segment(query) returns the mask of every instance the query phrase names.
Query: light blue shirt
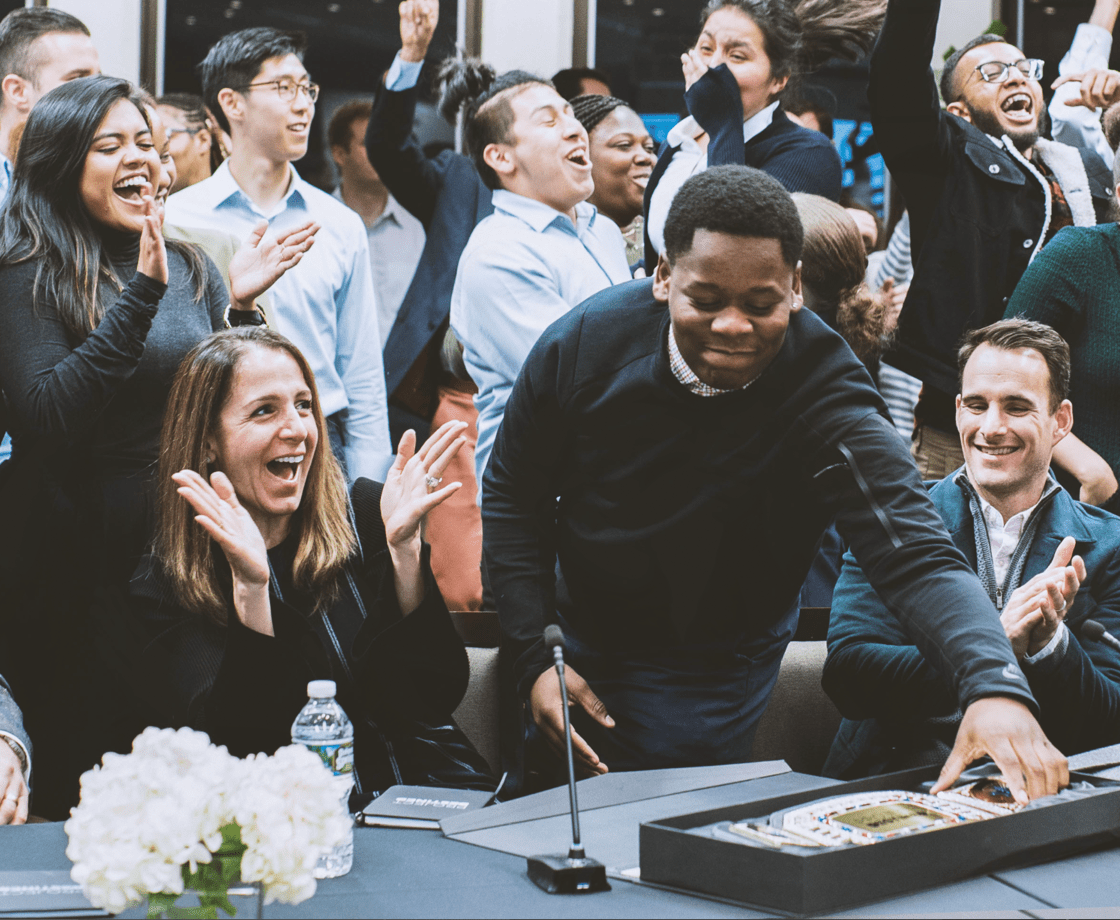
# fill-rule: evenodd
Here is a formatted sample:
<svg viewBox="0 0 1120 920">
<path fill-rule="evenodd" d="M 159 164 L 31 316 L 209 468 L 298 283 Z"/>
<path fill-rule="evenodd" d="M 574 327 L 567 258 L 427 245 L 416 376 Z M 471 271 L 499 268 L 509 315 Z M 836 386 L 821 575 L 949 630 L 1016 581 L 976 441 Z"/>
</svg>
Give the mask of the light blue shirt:
<svg viewBox="0 0 1120 920">
<path fill-rule="evenodd" d="M 383 481 L 392 459 L 388 430 L 386 389 L 366 230 L 361 217 L 331 196 L 301 179 L 293 167 L 289 192 L 270 213 L 263 213 L 238 186 L 225 163 L 209 178 L 174 195 L 167 201 L 167 222 L 174 225 L 218 230 L 244 239 L 262 218 L 269 220 L 271 232 L 280 232 L 313 218 L 321 224 L 313 247 L 269 290 L 269 321 L 271 326 L 293 341 L 305 355 L 315 376 L 323 412 L 330 416 L 345 409 L 345 452 L 349 475 Z"/>
<path fill-rule="evenodd" d="M 402 60 L 399 51 L 394 59 L 392 64 L 385 77 L 385 85 L 388 90 L 398 92 L 413 88 L 418 82 L 424 62 L 406 62 Z"/>
<path fill-rule="evenodd" d="M 1056 89 L 1049 107 L 1054 140 L 1095 153 L 1111 173 L 1114 155 L 1103 132 L 1100 110 L 1089 109 L 1082 106 L 1067 106 L 1066 101 L 1080 96 L 1081 82 L 1069 82 Z M 1070 48 L 1059 64 L 1059 76 L 1075 75 L 1094 69 L 1108 69 L 1112 45 L 1112 34 L 1102 27 L 1083 22 L 1078 27 Z"/>
<path fill-rule="evenodd" d="M 367 229 L 372 277 L 378 310 L 378 322 L 383 350 L 406 294 L 412 282 L 426 242 L 426 233 L 422 223 L 389 194 L 384 210 Z M 344 204 L 341 185 L 332 195 Z"/>
<path fill-rule="evenodd" d="M 569 217 L 540 202 L 503 190 L 493 193 L 494 212 L 476 226 L 461 257 L 451 300 L 450 323 L 464 350 L 464 363 L 479 391 L 474 400 L 479 413 L 475 463 L 479 486 L 513 385 L 530 349 L 548 326 L 583 301 L 607 287 L 631 280 L 623 239 L 618 226 L 586 202 L 576 206 L 577 224 L 573 224 Z"/>
</svg>

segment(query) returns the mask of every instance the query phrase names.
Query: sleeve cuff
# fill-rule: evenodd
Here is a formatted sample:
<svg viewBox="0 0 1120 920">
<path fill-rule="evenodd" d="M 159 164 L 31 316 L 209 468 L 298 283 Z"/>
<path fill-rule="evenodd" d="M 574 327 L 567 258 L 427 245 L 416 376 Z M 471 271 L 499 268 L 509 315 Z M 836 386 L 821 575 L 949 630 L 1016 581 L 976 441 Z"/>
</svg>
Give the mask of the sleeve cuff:
<svg viewBox="0 0 1120 920">
<path fill-rule="evenodd" d="M 1069 50 L 1059 65 L 1059 73 L 1063 75 L 1079 73 L 1091 69 L 1103 69 L 1108 67 L 1112 44 L 1112 35 L 1104 28 L 1086 22 L 1079 25 Z"/>
<path fill-rule="evenodd" d="M 411 89 L 417 85 L 424 62 L 406 62 L 402 60 L 399 51 L 394 59 L 392 64 L 385 77 L 385 85 L 388 90 L 395 92 L 399 92 Z"/>
<path fill-rule="evenodd" d="M 15 736 L 7 732 L 0 731 L 0 741 L 6 742 L 16 754 L 20 761 L 24 782 L 30 785 L 31 760 L 29 752 L 22 742 Z"/>
<path fill-rule="evenodd" d="M 1055 665 L 1061 660 L 1068 648 L 1069 642 L 1069 630 L 1063 621 L 1047 645 L 1034 655 L 1028 655 L 1023 659 L 1024 663 L 1033 669 L 1038 669 L 1038 666 L 1044 662 L 1051 666 Z"/>
</svg>

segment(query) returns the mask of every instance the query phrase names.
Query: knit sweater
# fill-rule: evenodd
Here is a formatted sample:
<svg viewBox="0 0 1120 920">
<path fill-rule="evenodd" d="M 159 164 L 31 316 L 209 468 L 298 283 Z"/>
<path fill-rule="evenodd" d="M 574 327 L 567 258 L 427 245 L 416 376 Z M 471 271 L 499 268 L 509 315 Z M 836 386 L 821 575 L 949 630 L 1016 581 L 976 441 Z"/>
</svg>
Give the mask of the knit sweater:
<svg viewBox="0 0 1120 920">
<path fill-rule="evenodd" d="M 514 387 L 483 482 L 484 550 L 510 661 L 523 694 L 551 661 L 540 635 L 559 607 L 573 630 L 593 648 L 646 657 L 706 649 L 731 649 L 752 657 L 782 642 L 775 629 L 796 599 L 823 532 L 833 517 L 885 602 L 925 653 L 940 662 L 965 704 L 980 696 L 1005 694 L 1032 702 L 999 621 L 974 616 L 992 604 L 946 533 L 865 369 L 839 337 L 807 310 L 793 314 L 782 350 L 762 376 L 746 389 L 708 398 L 693 395 L 670 371 L 667 345 L 669 314 L 646 280 L 619 285 L 600 293 L 553 324 L 534 347 Z M 556 562 L 571 600 L 557 603 Z"/>
<path fill-rule="evenodd" d="M 1117 407 L 1120 401 L 1120 226 L 1114 223 L 1085 228 L 1064 228 L 1038 256 L 1024 274 L 1006 308 L 1005 317 L 1023 317 L 1048 324 L 1057 330 L 1071 346 L 1070 396 L 1075 410 L 1074 433 L 1107 461 L 1115 473 L 1120 474 L 1120 427 L 1117 423 Z"/>
</svg>

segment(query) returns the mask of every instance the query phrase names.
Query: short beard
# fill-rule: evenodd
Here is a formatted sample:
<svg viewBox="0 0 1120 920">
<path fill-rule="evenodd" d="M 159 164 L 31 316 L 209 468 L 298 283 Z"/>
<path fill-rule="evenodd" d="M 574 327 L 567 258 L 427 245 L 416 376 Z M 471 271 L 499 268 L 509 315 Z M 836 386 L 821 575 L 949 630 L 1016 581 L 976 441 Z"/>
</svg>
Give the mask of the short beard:
<svg viewBox="0 0 1120 920">
<path fill-rule="evenodd" d="M 1005 131 L 995 115 L 985 110 L 978 110 L 965 102 L 972 124 L 987 135 L 1000 139 L 1005 133 L 1020 153 L 1025 153 L 1035 146 L 1041 135 L 1041 119 L 1037 120 L 1035 127 L 1016 131 Z"/>
</svg>

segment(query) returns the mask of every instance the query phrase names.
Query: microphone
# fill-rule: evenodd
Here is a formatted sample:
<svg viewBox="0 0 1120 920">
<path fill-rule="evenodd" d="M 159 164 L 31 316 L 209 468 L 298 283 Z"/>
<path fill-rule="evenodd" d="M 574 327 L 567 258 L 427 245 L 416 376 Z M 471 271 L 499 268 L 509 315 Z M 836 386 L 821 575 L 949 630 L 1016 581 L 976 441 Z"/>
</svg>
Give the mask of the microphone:
<svg viewBox="0 0 1120 920">
<path fill-rule="evenodd" d="M 587 893 L 610 890 L 603 864 L 586 856 L 580 837 L 577 794 L 563 654 L 565 643 L 563 633 L 558 625 L 550 624 L 544 631 L 544 642 L 552 651 L 561 690 L 572 829 L 572 843 L 567 856 L 538 856 L 528 858 L 528 873 L 531 880 L 548 893 Z"/>
<path fill-rule="evenodd" d="M 1090 619 L 1084 622 L 1080 629 L 1080 633 L 1084 638 L 1096 641 L 1100 641 L 1107 645 L 1114 650 L 1120 651 L 1120 641 L 1110 633 L 1097 621 Z"/>
</svg>

